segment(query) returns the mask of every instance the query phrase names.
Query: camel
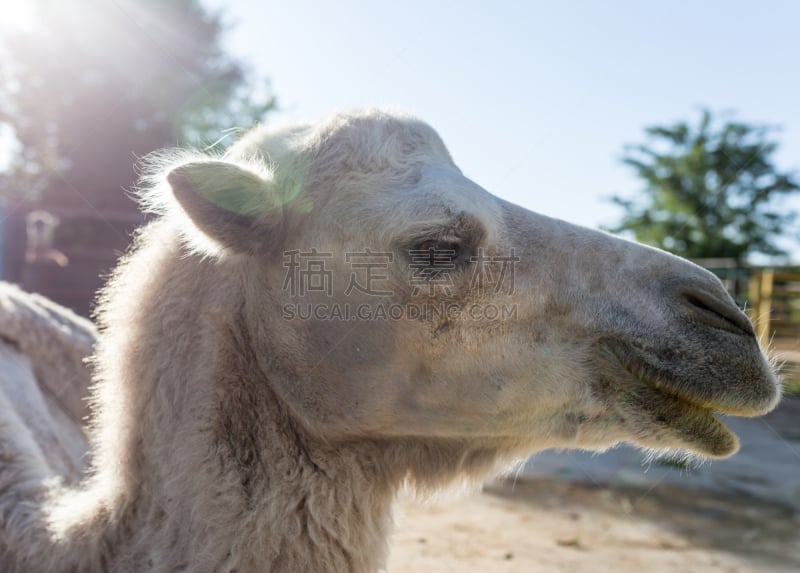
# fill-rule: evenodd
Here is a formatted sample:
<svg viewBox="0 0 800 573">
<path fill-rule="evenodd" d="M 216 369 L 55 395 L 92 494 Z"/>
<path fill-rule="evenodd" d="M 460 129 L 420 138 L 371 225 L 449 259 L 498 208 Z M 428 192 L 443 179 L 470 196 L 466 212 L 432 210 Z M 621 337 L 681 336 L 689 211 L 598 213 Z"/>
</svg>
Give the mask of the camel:
<svg viewBox="0 0 800 573">
<path fill-rule="evenodd" d="M 18 436 L 29 434 L 55 474 L 68 483 L 76 482 L 83 473 L 87 445 L 82 423 L 89 413 L 84 399 L 88 394 L 90 375 L 83 361 L 91 354 L 96 337 L 96 329 L 92 323 L 41 296 L 24 292 L 11 284 L 0 282 L 0 407 L 5 413 L 0 419 L 0 423 L 20 425 L 17 432 L 8 432 Z"/>
<path fill-rule="evenodd" d="M 164 153 L 150 159 L 140 190 L 142 206 L 154 213 L 100 295 L 91 408 L 89 469 L 79 484 L 66 484 L 6 410 L 0 416 L 0 546 L 5 571 L 238 571 L 375 572 L 386 566 L 394 497 L 405 486 L 425 494 L 456 483 L 478 483 L 534 451 L 552 447 L 604 449 L 624 440 L 655 451 L 682 451 L 713 459 L 735 454 L 738 438 L 714 415 L 761 416 L 779 401 L 780 384 L 747 319 L 711 272 L 659 250 L 537 214 L 497 198 L 463 175 L 434 129 L 412 116 L 369 110 L 339 114 L 317 124 L 253 128 L 221 156 L 192 151 Z"/>
</svg>

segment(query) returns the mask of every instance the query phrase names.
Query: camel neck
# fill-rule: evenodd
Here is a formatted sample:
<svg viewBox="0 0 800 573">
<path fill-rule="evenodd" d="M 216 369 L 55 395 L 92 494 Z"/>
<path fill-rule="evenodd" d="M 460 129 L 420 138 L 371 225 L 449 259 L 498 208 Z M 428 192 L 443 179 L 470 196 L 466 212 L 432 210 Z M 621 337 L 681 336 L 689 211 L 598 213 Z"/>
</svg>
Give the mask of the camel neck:
<svg viewBox="0 0 800 573">
<path fill-rule="evenodd" d="M 252 357 L 241 351 L 240 339 L 225 336 L 218 340 L 213 377 L 206 388 L 215 407 L 199 416 L 196 426 L 119 458 L 134 468 L 123 483 L 116 474 L 112 486 L 106 489 L 100 472 L 84 491 L 68 493 L 56 519 L 60 547 L 69 553 L 61 561 L 87 571 L 163 571 L 181 569 L 204 571 L 340 572 L 373 573 L 385 564 L 391 527 L 391 505 L 402 476 L 385 474 L 384 449 L 367 441 L 329 443 L 306 432 L 273 393 L 267 381 L 253 375 Z M 74 512 L 78 506 L 87 508 L 79 515 Z"/>
<path fill-rule="evenodd" d="M 269 378 L 273 373 L 263 371 L 255 355 L 243 318 L 222 329 L 216 344 L 216 360 L 212 402 L 217 405 L 211 416 L 211 435 L 219 471 L 215 482 L 228 485 L 213 500 L 208 512 L 218 522 L 225 515 L 223 530 L 228 534 L 228 554 L 221 556 L 223 565 L 242 570 L 353 572 L 375 572 L 382 566 L 386 558 L 391 522 L 391 505 L 401 477 L 382 473 L 386 465 L 380 461 L 381 449 L 362 441 L 331 443 L 312 435 L 289 411 L 272 389 Z"/>
<path fill-rule="evenodd" d="M 63 493 L 44 519 L 48 524 L 42 535 L 57 540 L 51 552 L 30 557 L 36 565 L 22 570 L 141 571 L 242 571 L 375 572 L 386 560 L 393 497 L 402 475 L 383 475 L 382 449 L 361 441 L 332 443 L 309 432 L 272 391 L 272 377 L 287 375 L 284 371 L 271 371 L 262 359 L 270 350 L 248 338 L 252 329 L 244 320 L 260 310 L 243 309 L 241 298 L 220 295 L 235 291 L 237 277 L 233 272 L 212 292 L 191 290 L 194 283 L 210 284 L 209 263 L 174 257 L 166 242 L 152 241 L 160 247 L 151 259 L 163 263 L 163 273 L 153 273 L 140 267 L 143 257 L 134 257 L 114 278 L 117 290 L 130 293 L 130 300 L 112 300 L 105 308 L 106 329 L 99 348 L 100 377 L 93 443 L 93 474 L 80 491 Z M 137 276 L 149 276 L 150 283 L 137 282 Z M 158 227 L 147 231 L 158 239 Z"/>
</svg>

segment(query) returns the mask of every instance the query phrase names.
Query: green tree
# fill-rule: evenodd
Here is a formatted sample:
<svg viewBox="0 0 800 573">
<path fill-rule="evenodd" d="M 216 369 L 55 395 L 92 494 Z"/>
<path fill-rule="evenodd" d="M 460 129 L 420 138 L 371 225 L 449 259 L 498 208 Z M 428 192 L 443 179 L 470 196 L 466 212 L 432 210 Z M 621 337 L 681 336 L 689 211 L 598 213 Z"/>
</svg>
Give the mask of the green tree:
<svg viewBox="0 0 800 573">
<path fill-rule="evenodd" d="M 776 256 L 786 254 L 775 242 L 797 214 L 780 208 L 776 200 L 800 189 L 792 173 L 781 173 L 771 159 L 778 145 L 770 136 L 774 128 L 731 121 L 719 125 L 708 110 L 703 110 L 696 124 L 680 122 L 673 125 L 646 128 L 647 143 L 627 146 L 623 162 L 631 167 L 644 184 L 640 197 L 634 199 L 615 196 L 611 200 L 625 210 L 621 222 L 608 230 L 612 232 L 632 232 L 638 240 L 689 258 L 731 258 L 742 260 L 754 253 Z"/>
<path fill-rule="evenodd" d="M 254 87 L 247 69 L 222 51 L 219 40 L 224 29 L 220 15 L 207 12 L 198 0 L 24 0 L 35 4 L 38 24 L 30 31 L 6 32 L 0 38 L 0 125 L 17 141 L 8 170 L 0 175 L 0 196 L 33 199 L 72 192 L 91 197 L 91 203 L 127 201 L 122 188 L 130 188 L 136 179 L 135 159 L 161 147 L 189 144 L 202 147 L 219 139 L 225 128 L 248 125 L 263 118 L 275 105 L 266 83 Z"/>
</svg>

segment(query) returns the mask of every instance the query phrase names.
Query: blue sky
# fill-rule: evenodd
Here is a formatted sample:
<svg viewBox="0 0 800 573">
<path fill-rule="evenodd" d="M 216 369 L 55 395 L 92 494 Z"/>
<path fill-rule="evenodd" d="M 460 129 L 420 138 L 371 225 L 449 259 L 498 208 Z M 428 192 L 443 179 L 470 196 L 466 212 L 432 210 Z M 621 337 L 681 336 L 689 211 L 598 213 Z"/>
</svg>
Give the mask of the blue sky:
<svg viewBox="0 0 800 573">
<path fill-rule="evenodd" d="M 621 212 L 606 200 L 613 194 L 633 195 L 640 184 L 620 162 L 624 144 L 640 142 L 644 126 L 690 118 L 702 104 L 716 111 L 734 111 L 738 120 L 780 125 L 778 167 L 800 171 L 800 44 L 797 40 L 800 3 L 788 0 L 753 3 L 715 0 L 660 3 L 640 1 L 483 1 L 407 0 L 401 3 L 359 0 L 327 2 L 304 0 L 202 0 L 208 7 L 222 11 L 229 26 L 224 47 L 250 65 L 258 75 L 269 78 L 282 108 L 272 119 L 312 121 L 341 109 L 375 106 L 411 112 L 428 121 L 440 132 L 463 171 L 491 192 L 536 211 L 591 227 L 615 223 Z M 0 25 L 32 25 L 34 15 L 20 2 L 5 9 Z M 0 168 L 6 158 L 10 134 L 0 132 Z M 800 241 L 789 244 L 794 262 L 800 263 Z M 789 204 L 800 210 L 800 195 Z"/>
<path fill-rule="evenodd" d="M 780 125 L 778 167 L 800 170 L 800 45 L 797 41 L 800 2 L 680 1 L 661 3 L 625 1 L 495 2 L 406 1 L 399 3 L 344 0 L 338 2 L 231 0 L 203 0 L 210 7 L 223 9 L 231 26 L 225 46 L 270 79 L 283 110 L 274 118 L 311 121 L 341 109 L 373 105 L 411 112 L 428 121 L 440 132 L 464 172 L 490 191 L 533 210 L 589 226 L 614 223 L 620 212 L 603 199 L 615 193 L 634 194 L 639 184 L 619 161 L 624 143 L 640 142 L 643 126 L 689 118 L 701 106 L 736 112 L 736 119 Z M 792 257 L 800 261 L 800 249 Z"/>
</svg>

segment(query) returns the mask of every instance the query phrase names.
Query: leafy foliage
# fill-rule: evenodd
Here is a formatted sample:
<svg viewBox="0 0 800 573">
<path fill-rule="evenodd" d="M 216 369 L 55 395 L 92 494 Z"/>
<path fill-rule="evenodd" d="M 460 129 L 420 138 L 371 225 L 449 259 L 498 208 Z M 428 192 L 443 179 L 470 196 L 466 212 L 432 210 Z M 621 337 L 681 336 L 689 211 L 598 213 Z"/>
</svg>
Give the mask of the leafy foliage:
<svg viewBox="0 0 800 573">
<path fill-rule="evenodd" d="M 641 200 L 615 196 L 611 200 L 625 210 L 620 224 L 607 230 L 614 232 L 632 232 L 638 240 L 690 258 L 733 258 L 741 260 L 752 254 L 778 255 L 785 254 L 774 241 L 795 218 L 796 213 L 779 210 L 774 199 L 798 191 L 800 187 L 792 174 L 779 172 L 771 158 L 778 145 L 768 137 L 774 128 L 729 121 L 716 128 L 711 112 L 704 110 L 695 126 L 683 121 L 671 126 L 647 127 L 648 143 L 626 147 L 624 161 L 644 183 Z"/>
<path fill-rule="evenodd" d="M 275 106 L 266 84 L 252 93 L 247 69 L 224 53 L 219 44 L 223 26 L 219 15 L 207 13 L 198 0 L 25 0 L 36 4 L 38 25 L 28 32 L 7 33 L 0 40 L 0 124 L 10 128 L 18 144 L 8 172 L 0 175 L 0 195 L 34 199 L 57 190 L 122 195 L 121 188 L 130 187 L 137 177 L 132 167 L 137 158 L 157 148 L 179 144 L 206 145 L 220 138 L 225 127 L 246 126 L 263 118 Z"/>
</svg>

